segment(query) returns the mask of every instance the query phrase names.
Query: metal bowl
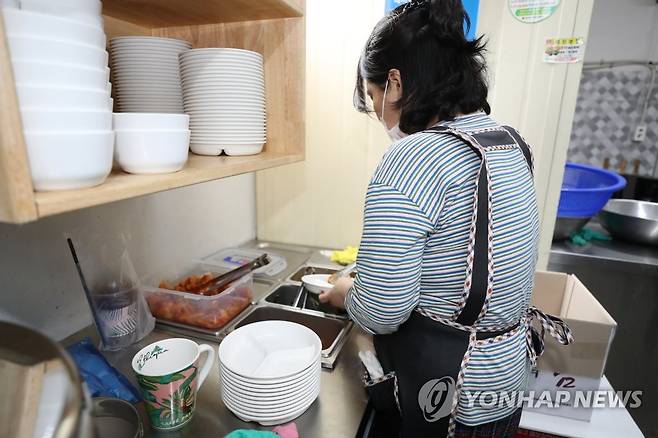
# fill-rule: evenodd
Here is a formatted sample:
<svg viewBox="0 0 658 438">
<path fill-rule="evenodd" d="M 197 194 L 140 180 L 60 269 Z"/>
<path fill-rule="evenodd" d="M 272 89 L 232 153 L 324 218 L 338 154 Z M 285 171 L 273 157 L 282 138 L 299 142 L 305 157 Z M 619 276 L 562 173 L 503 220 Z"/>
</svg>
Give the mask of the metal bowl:
<svg viewBox="0 0 658 438">
<path fill-rule="evenodd" d="M 658 203 L 633 200 L 613 199 L 608 202 L 604 208 L 599 214 L 599 216 L 604 227 L 613 237 L 638 243 L 650 245 L 658 245 Z"/>
<path fill-rule="evenodd" d="M 591 218 L 589 217 L 581 218 L 561 217 L 557 217 L 553 235 L 554 241 L 564 240 L 570 237 L 574 233 L 580 231 L 587 223 Z"/>
</svg>

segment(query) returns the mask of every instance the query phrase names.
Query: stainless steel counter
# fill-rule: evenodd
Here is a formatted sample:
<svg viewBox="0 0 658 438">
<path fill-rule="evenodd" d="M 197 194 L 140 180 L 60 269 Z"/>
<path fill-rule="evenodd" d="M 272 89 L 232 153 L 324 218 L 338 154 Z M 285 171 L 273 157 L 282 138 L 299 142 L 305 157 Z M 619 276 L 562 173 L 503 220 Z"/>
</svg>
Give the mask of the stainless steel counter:
<svg viewBox="0 0 658 438">
<path fill-rule="evenodd" d="M 343 348 L 333 370 L 322 369 L 320 396 L 304 414 L 295 420 L 301 438 L 320 438 L 324 437 L 353 438 L 357 431 L 367 403 L 367 398 L 361 382 L 362 367 L 358 355 L 359 350 L 372 349 L 371 337 L 354 326 Z M 233 415 L 224 405 L 220 398 L 220 384 L 218 363 L 216 359 L 213 369 L 198 394 L 195 418 L 181 430 L 174 432 L 160 433 L 151 429 L 143 406 L 139 407 L 145 426 L 145 436 L 182 437 L 222 437 L 234 430 L 243 429 L 272 430 L 253 423 L 245 423 Z M 288 263 L 288 268 L 274 278 L 259 281 L 255 283 L 255 301 L 263 298 L 281 282 L 305 263 L 311 263 L 319 266 L 338 267 L 314 249 L 291 245 L 270 244 L 254 241 L 243 246 L 274 252 L 285 257 Z M 143 347 L 158 340 L 182 335 L 169 332 L 166 328 L 157 326 L 155 331 L 137 344 L 116 353 L 108 352 L 103 353 L 110 362 L 136 385 L 135 377 L 131 367 L 132 356 Z M 85 335 L 95 335 L 95 330 L 91 328 L 67 340 L 67 343 L 73 342 Z M 190 336 L 185 336 L 199 343 L 209 344 L 217 351 L 219 343 L 196 339 Z"/>
<path fill-rule="evenodd" d="M 575 246 L 568 241 L 554 242 L 550 254 L 550 264 L 556 264 L 567 265 L 575 263 L 582 264 L 593 264 L 600 269 L 612 267 L 631 273 L 648 274 L 658 274 L 658 247 L 646 246 L 626 242 L 619 240 L 593 241 L 583 247 Z M 605 233 L 602 227 L 594 221 L 586 227 Z"/>
<path fill-rule="evenodd" d="M 353 438 L 359 426 L 367 401 L 360 379 L 361 367 L 357 354 L 360 349 L 372 348 L 369 336 L 358 330 L 353 330 L 339 357 L 336 367 L 332 371 L 322 370 L 320 396 L 304 414 L 295 420 L 301 438 L 331 437 L 342 438 Z M 224 405 L 220 398 L 220 385 L 218 364 L 216 359 L 213 369 L 198 394 L 195 418 L 186 426 L 177 432 L 157 433 L 150 428 L 144 409 L 140 405 L 140 412 L 144 421 L 146 436 L 179 437 L 222 437 L 234 430 L 243 429 L 272 430 L 253 423 L 245 423 L 233 415 Z M 131 361 L 134 354 L 149 343 L 173 336 L 157 329 L 138 344 L 117 353 L 104 353 L 108 360 L 136 385 L 134 374 L 131 368 Z M 196 340 L 211 345 L 216 351 L 219 344 Z"/>
</svg>

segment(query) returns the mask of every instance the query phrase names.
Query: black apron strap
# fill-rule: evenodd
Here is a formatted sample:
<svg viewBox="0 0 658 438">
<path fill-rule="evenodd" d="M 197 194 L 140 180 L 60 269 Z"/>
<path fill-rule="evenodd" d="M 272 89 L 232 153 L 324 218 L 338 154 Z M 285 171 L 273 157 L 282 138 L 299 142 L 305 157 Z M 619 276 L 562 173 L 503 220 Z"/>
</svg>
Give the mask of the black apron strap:
<svg viewBox="0 0 658 438">
<path fill-rule="evenodd" d="M 456 319 L 457 323 L 468 326 L 474 325 L 481 313 L 486 301 L 489 284 L 489 201 L 488 172 L 482 147 L 501 144 L 509 144 L 511 140 L 506 131 L 490 131 L 472 136 L 463 135 L 459 131 L 443 126 L 437 126 L 427 131 L 450 134 L 455 136 L 466 143 L 482 159 L 482 163 L 478 178 L 477 191 L 477 210 L 475 222 L 475 234 L 472 257 L 472 267 L 469 291 L 465 303 Z M 505 137 L 509 137 L 508 143 L 500 143 L 505 141 Z"/>
<path fill-rule="evenodd" d="M 534 167 L 531 150 L 529 146 L 518 132 L 513 128 L 509 126 L 502 126 L 509 134 L 513 138 L 515 142 L 519 147 L 525 158 L 531 173 L 534 174 Z"/>
</svg>

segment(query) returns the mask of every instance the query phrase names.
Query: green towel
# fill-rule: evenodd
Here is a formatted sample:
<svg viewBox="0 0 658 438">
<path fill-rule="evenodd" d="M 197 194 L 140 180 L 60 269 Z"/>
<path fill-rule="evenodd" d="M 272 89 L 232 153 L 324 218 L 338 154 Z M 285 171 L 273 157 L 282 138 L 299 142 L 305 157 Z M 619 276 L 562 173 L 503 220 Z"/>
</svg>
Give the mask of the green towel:
<svg viewBox="0 0 658 438">
<path fill-rule="evenodd" d="M 224 437 L 227 438 L 281 438 L 278 434 L 268 431 L 244 430 L 235 430 Z"/>
<path fill-rule="evenodd" d="M 579 231 L 572 234 L 570 238 L 571 243 L 577 246 L 584 246 L 588 243 L 593 240 L 608 241 L 612 240 L 612 238 L 600 232 L 586 228 L 584 228 Z"/>
</svg>

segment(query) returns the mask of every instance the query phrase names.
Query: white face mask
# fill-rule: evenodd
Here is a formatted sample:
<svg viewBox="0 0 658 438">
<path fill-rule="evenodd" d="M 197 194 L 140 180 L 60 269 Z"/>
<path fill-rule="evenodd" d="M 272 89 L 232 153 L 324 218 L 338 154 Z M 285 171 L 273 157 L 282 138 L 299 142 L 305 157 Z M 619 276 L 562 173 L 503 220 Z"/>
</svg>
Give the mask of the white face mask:
<svg viewBox="0 0 658 438">
<path fill-rule="evenodd" d="M 383 125 L 390 139 L 395 142 L 407 136 L 407 134 L 400 130 L 399 126 L 399 122 L 393 127 L 389 129 L 387 125 L 384 118 L 384 111 L 386 103 L 386 97 L 388 86 L 389 80 L 387 80 L 385 87 L 384 94 L 382 100 L 382 107 L 380 121 Z"/>
</svg>

